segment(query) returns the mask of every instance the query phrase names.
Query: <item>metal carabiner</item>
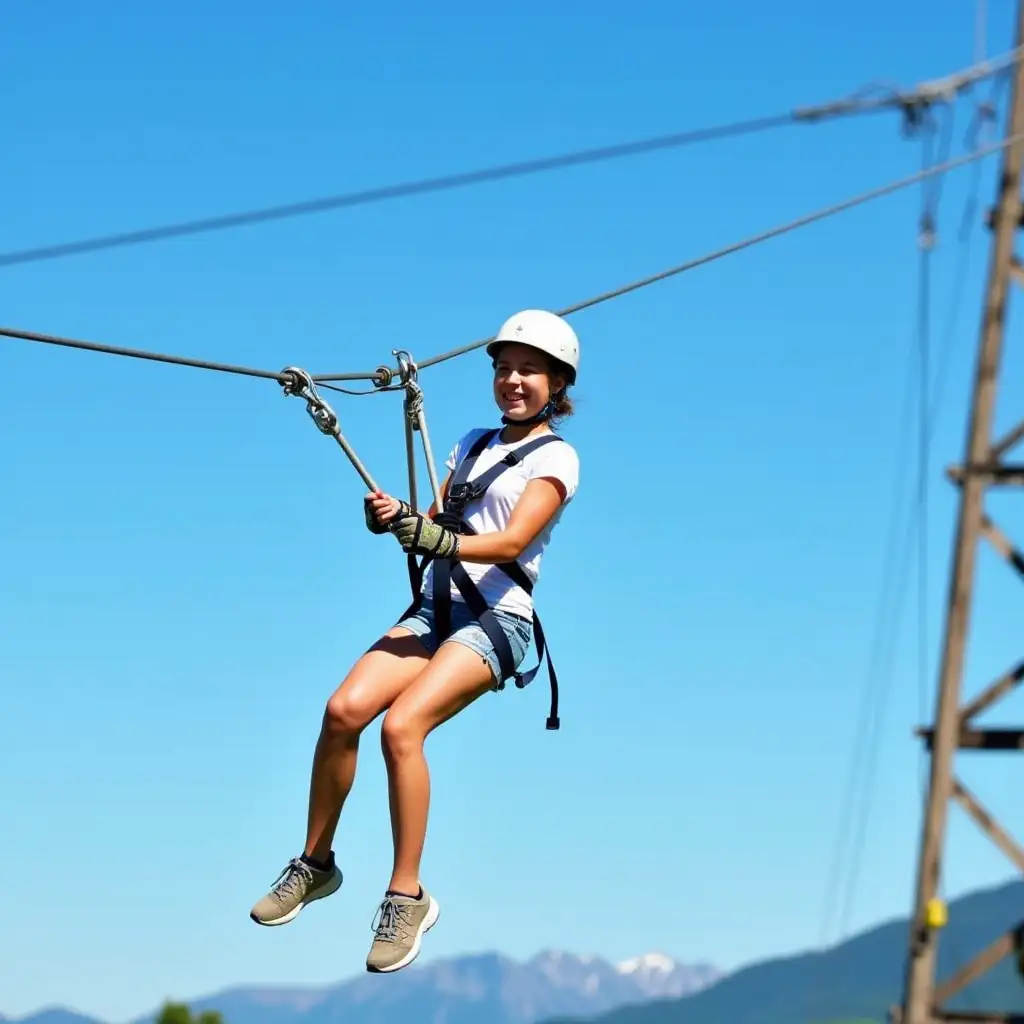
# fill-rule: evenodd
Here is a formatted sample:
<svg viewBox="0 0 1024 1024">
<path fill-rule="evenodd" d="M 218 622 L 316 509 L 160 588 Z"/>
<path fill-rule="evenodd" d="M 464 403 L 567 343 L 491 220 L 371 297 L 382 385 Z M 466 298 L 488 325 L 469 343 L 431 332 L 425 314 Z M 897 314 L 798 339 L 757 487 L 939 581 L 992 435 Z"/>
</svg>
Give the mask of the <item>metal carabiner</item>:
<svg viewBox="0 0 1024 1024">
<path fill-rule="evenodd" d="M 307 412 L 320 431 L 330 436 L 336 436 L 339 431 L 339 419 L 328 403 L 321 398 L 309 373 L 300 367 L 288 366 L 282 372 L 282 376 L 289 378 L 282 386 L 285 396 L 296 396 L 305 400 Z"/>
<path fill-rule="evenodd" d="M 418 371 L 409 351 L 394 349 L 391 354 L 396 357 L 398 364 L 398 375 L 405 393 L 404 407 L 408 422 L 412 424 L 412 429 L 417 432 L 421 432 L 421 422 L 424 405 L 424 398 L 422 389 L 418 382 Z"/>
<path fill-rule="evenodd" d="M 285 395 L 295 395 L 305 399 L 307 412 L 321 432 L 329 436 L 338 436 L 339 422 L 337 415 L 327 402 L 321 398 L 310 375 L 304 370 L 298 367 L 291 366 L 282 371 L 282 376 L 286 375 L 292 379 L 282 385 Z"/>
<path fill-rule="evenodd" d="M 281 371 L 283 392 L 287 396 L 297 396 L 306 400 L 306 410 L 317 427 L 322 433 L 335 439 L 369 489 L 374 492 L 380 489 L 342 433 L 338 417 L 329 404 L 320 397 L 309 373 L 298 367 L 290 366 Z"/>
<path fill-rule="evenodd" d="M 418 369 L 410 353 L 402 349 L 393 349 L 392 354 L 398 362 L 398 374 L 405 392 L 404 406 L 406 417 L 406 434 L 410 471 L 411 487 L 414 473 L 412 446 L 412 434 L 418 432 L 421 438 L 435 505 L 439 511 L 444 507 L 425 415 L 424 393 L 418 382 Z"/>
<path fill-rule="evenodd" d="M 416 384 L 418 379 L 418 369 L 410 354 L 407 350 L 394 349 L 391 354 L 396 357 L 398 364 L 398 374 L 403 385 Z"/>
</svg>

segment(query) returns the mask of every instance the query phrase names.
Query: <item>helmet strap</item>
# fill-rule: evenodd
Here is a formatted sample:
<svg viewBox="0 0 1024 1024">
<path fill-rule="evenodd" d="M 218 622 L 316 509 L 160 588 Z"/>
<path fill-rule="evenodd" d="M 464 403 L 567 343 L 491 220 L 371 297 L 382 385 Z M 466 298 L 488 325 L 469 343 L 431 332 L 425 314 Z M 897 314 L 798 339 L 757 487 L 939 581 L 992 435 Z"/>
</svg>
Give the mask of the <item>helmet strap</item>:
<svg viewBox="0 0 1024 1024">
<path fill-rule="evenodd" d="M 553 403 L 549 402 L 538 413 L 530 417 L 521 419 L 512 419 L 504 415 L 500 418 L 502 423 L 509 426 L 531 426 L 545 421 L 550 418 L 553 411 Z"/>
<path fill-rule="evenodd" d="M 556 394 L 551 396 L 543 408 L 537 413 L 530 417 L 521 419 L 512 419 L 504 415 L 501 418 L 502 423 L 509 426 L 532 426 L 550 419 L 554 413 L 557 401 L 564 393 L 564 389 Z"/>
</svg>

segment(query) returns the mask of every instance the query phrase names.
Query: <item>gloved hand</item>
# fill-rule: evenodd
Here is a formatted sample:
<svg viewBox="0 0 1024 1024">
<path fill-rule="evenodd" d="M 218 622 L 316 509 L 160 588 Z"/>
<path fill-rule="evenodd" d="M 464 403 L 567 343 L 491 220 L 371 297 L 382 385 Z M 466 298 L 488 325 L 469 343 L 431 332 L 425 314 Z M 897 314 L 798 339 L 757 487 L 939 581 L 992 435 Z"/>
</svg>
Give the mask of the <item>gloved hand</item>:
<svg viewBox="0 0 1024 1024">
<path fill-rule="evenodd" d="M 394 519 L 390 528 L 406 552 L 429 555 L 438 558 L 457 558 L 459 551 L 459 536 L 449 529 L 414 511 L 410 512 Z"/>
<path fill-rule="evenodd" d="M 415 513 L 409 504 L 401 500 L 392 498 L 379 492 L 367 494 L 364 498 L 364 516 L 367 529 L 373 534 L 383 534 L 389 532 L 393 523 L 398 517 Z M 383 522 L 378 516 L 384 516 Z"/>
</svg>

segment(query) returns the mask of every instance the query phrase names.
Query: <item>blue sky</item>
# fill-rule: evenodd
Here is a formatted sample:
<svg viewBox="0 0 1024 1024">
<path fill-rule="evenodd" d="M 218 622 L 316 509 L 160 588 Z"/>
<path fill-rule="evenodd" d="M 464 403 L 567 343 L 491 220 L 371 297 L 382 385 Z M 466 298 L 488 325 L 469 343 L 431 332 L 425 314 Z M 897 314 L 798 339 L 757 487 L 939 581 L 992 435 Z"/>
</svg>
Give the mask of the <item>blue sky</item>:
<svg viewBox="0 0 1024 1024">
<path fill-rule="evenodd" d="M 496 948 L 520 957 L 551 946 L 619 958 L 654 948 L 727 966 L 815 945 L 836 898 L 826 891 L 874 630 L 893 487 L 907 506 L 915 467 L 911 445 L 899 443 L 914 325 L 916 188 L 574 317 L 583 345 L 577 416 L 565 431 L 582 453 L 581 489 L 551 548 L 537 594 L 563 683 L 562 732 L 545 733 L 546 683 L 481 702 L 429 741 L 435 795 L 423 875 L 443 905 L 423 958 Z M 302 842 L 309 761 L 324 700 L 354 658 L 405 606 L 404 559 L 361 527 L 361 483 L 338 451 L 272 383 L 4 340 L 0 347 L 4 488 L 0 511 L 0 792 L 5 928 L 0 929 L 0 1012 L 13 1016 L 59 1002 L 117 1023 L 158 1003 L 241 983 L 321 984 L 361 971 L 391 860 L 385 782 L 375 732 L 370 733 L 337 845 L 347 880 L 342 893 L 283 930 L 258 930 L 246 913 Z M 875 80 L 909 83 L 967 66 L 974 58 L 974 5 L 777 3 L 639 4 L 582 15 L 562 4 L 348 7 L 329 4 L 94 5 L 16 0 L 0 16 L 6 77 L 3 251 L 322 195 L 760 115 L 835 98 Z M 921 143 L 902 139 L 895 114 L 810 127 L 166 243 L 3 269 L 0 284 L 4 325 L 275 369 L 295 362 L 317 372 L 373 368 L 401 345 L 421 358 L 486 335 L 518 307 L 560 307 L 918 169 Z M 910 587 L 881 719 L 876 781 L 849 931 L 908 909 L 920 803 L 918 635 Z M 928 502 L 928 701 L 931 695 L 954 505 L 940 467 L 959 456 L 987 252 L 977 229 L 934 440 Z M 430 427 L 439 458 L 466 428 L 493 422 L 486 359 L 477 353 L 423 372 Z M 1024 594 L 991 552 L 983 551 L 968 684 L 976 689 L 1019 656 L 1012 635 Z M 400 491 L 404 475 L 399 397 L 334 398 L 351 441 L 385 487 Z M 970 170 L 946 181 L 935 270 L 935 347 L 945 331 Z M 1009 867 L 954 811 L 946 883 L 953 894 L 1008 877 Z M 1014 808 L 1006 758 L 964 758 L 963 777 L 996 813 Z M 1021 354 L 1011 337 L 999 426 L 1021 410 Z M 1012 45 L 1007 12 L 992 12 L 988 52 Z M 992 503 L 1013 533 L 1013 498 Z M 971 111 L 957 109 L 957 149 Z M 981 201 L 993 195 L 989 161 Z"/>
</svg>

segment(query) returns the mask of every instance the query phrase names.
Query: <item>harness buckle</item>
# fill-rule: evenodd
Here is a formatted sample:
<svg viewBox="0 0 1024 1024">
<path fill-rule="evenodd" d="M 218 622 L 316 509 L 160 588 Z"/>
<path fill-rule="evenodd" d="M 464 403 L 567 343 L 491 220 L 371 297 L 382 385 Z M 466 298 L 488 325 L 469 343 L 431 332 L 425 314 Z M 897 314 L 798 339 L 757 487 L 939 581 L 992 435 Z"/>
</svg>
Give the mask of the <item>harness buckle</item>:
<svg viewBox="0 0 1024 1024">
<path fill-rule="evenodd" d="M 457 509 L 460 516 L 468 503 L 479 496 L 476 487 L 470 483 L 453 483 L 449 487 L 446 503 L 448 510 Z"/>
</svg>

